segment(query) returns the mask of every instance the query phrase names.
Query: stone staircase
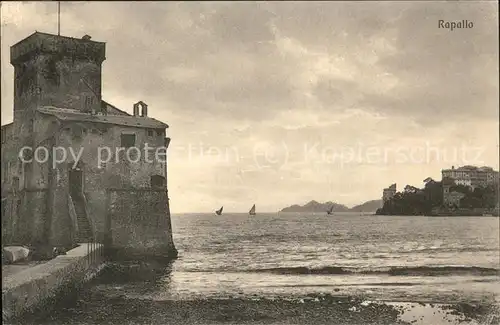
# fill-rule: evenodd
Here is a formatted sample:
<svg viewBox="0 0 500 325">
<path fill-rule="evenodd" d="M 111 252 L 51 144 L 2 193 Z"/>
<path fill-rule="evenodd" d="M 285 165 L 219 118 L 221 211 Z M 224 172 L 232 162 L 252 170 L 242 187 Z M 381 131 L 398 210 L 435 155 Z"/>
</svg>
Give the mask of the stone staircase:
<svg viewBox="0 0 500 325">
<path fill-rule="evenodd" d="M 87 217 L 85 207 L 85 202 L 82 194 L 72 193 L 72 197 L 73 203 L 75 210 L 78 225 L 77 242 L 82 243 L 89 242 L 93 241 L 92 230 Z"/>
</svg>

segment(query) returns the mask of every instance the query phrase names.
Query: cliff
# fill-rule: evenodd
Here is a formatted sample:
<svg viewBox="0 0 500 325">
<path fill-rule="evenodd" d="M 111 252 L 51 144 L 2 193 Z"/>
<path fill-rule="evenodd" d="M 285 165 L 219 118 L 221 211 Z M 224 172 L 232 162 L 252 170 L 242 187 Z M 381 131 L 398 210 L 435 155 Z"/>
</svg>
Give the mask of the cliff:
<svg viewBox="0 0 500 325">
<path fill-rule="evenodd" d="M 423 189 L 418 189 L 407 186 L 403 192 L 397 192 L 390 200 L 386 201 L 382 208 L 378 209 L 376 214 L 381 215 L 454 215 L 465 215 L 472 216 L 486 214 L 494 214 L 493 210 L 498 203 L 498 186 L 491 185 L 477 187 L 473 190 L 467 186 L 459 185 L 454 185 L 449 188 L 449 193 L 456 192 L 465 194 L 459 201 L 452 204 L 446 202 L 443 193 L 443 189 L 442 182 L 428 182 Z"/>
</svg>

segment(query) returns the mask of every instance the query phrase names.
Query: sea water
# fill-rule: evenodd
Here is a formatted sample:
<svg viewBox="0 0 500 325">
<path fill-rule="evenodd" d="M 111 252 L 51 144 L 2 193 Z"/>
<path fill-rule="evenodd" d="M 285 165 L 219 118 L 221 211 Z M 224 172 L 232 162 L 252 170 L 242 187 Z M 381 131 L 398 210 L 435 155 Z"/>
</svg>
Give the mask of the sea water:
<svg viewBox="0 0 500 325">
<path fill-rule="evenodd" d="M 165 324 L 170 317 L 177 316 L 179 324 L 185 324 L 187 318 L 209 312 L 208 318 L 230 317 L 229 312 L 214 310 L 195 303 L 191 309 L 191 302 L 208 301 L 218 307 L 217 299 L 225 299 L 242 313 L 259 314 L 259 308 L 268 308 L 264 304 L 254 308 L 251 301 L 287 299 L 300 302 L 308 297 L 318 302 L 322 297 L 357 296 L 369 301 L 382 302 L 387 304 L 409 302 L 402 318 L 422 324 L 448 324 L 455 322 L 431 304 L 438 303 L 479 303 L 493 300 L 500 296 L 499 275 L 499 217 L 444 217 L 359 215 L 351 213 L 339 214 L 261 213 L 256 215 L 225 213 L 219 216 L 212 214 L 173 214 L 172 219 L 173 237 L 180 257 L 167 267 L 154 268 L 140 263 L 112 264 L 115 269 L 125 268 L 126 272 L 105 272 L 78 301 L 37 324 L 61 324 L 69 320 L 74 324 L 91 324 L 103 322 L 109 324 Z M 335 307 L 322 312 L 336 311 Z M 250 320 L 248 324 L 262 324 Z M 426 306 L 422 302 L 433 303 Z"/>
</svg>

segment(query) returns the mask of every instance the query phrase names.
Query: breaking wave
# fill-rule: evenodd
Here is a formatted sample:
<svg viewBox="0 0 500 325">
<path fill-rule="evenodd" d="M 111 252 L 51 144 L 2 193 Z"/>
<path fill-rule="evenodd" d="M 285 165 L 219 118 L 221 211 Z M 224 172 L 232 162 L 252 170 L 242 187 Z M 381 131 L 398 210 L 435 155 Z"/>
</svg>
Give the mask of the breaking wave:
<svg viewBox="0 0 500 325">
<path fill-rule="evenodd" d="M 382 269 L 360 269 L 344 267 L 329 266 L 319 268 L 297 267 L 284 267 L 247 270 L 250 272 L 296 275 L 308 274 L 321 275 L 365 274 L 386 274 L 392 276 L 437 276 L 460 275 L 472 275 L 491 276 L 500 275 L 500 270 L 492 268 L 488 268 L 472 266 L 427 266 L 405 267 L 393 267 Z"/>
</svg>

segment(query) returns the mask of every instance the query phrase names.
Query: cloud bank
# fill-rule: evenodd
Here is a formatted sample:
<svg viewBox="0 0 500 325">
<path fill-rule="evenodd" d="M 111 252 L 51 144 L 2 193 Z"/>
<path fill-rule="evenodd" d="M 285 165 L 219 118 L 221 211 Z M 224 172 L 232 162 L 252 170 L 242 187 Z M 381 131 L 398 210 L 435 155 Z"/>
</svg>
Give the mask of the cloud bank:
<svg viewBox="0 0 500 325">
<path fill-rule="evenodd" d="M 95 40 L 107 42 L 107 59 L 103 65 L 103 98 L 130 113 L 134 102 L 142 100 L 149 104 L 151 115 L 168 123 L 172 142 L 169 157 L 169 188 L 174 212 L 211 211 L 223 204 L 228 211 L 246 211 L 254 202 L 261 210 L 274 211 L 288 205 L 313 199 L 321 201 L 331 200 L 350 205 L 381 197 L 382 188 L 394 182 L 419 186 L 428 175 L 439 179 L 441 169 L 464 163 L 498 166 L 498 10 L 495 2 L 397 2 L 393 3 L 319 2 L 198 2 L 61 2 L 61 34 L 78 38 L 88 33 Z M 35 31 L 57 33 L 57 4 L 48 2 L 2 3 L 2 125 L 12 120 L 13 69 L 8 62 L 10 46 Z M 449 30 L 437 27 L 440 19 L 452 21 L 473 21 L 473 28 Z"/>
</svg>

